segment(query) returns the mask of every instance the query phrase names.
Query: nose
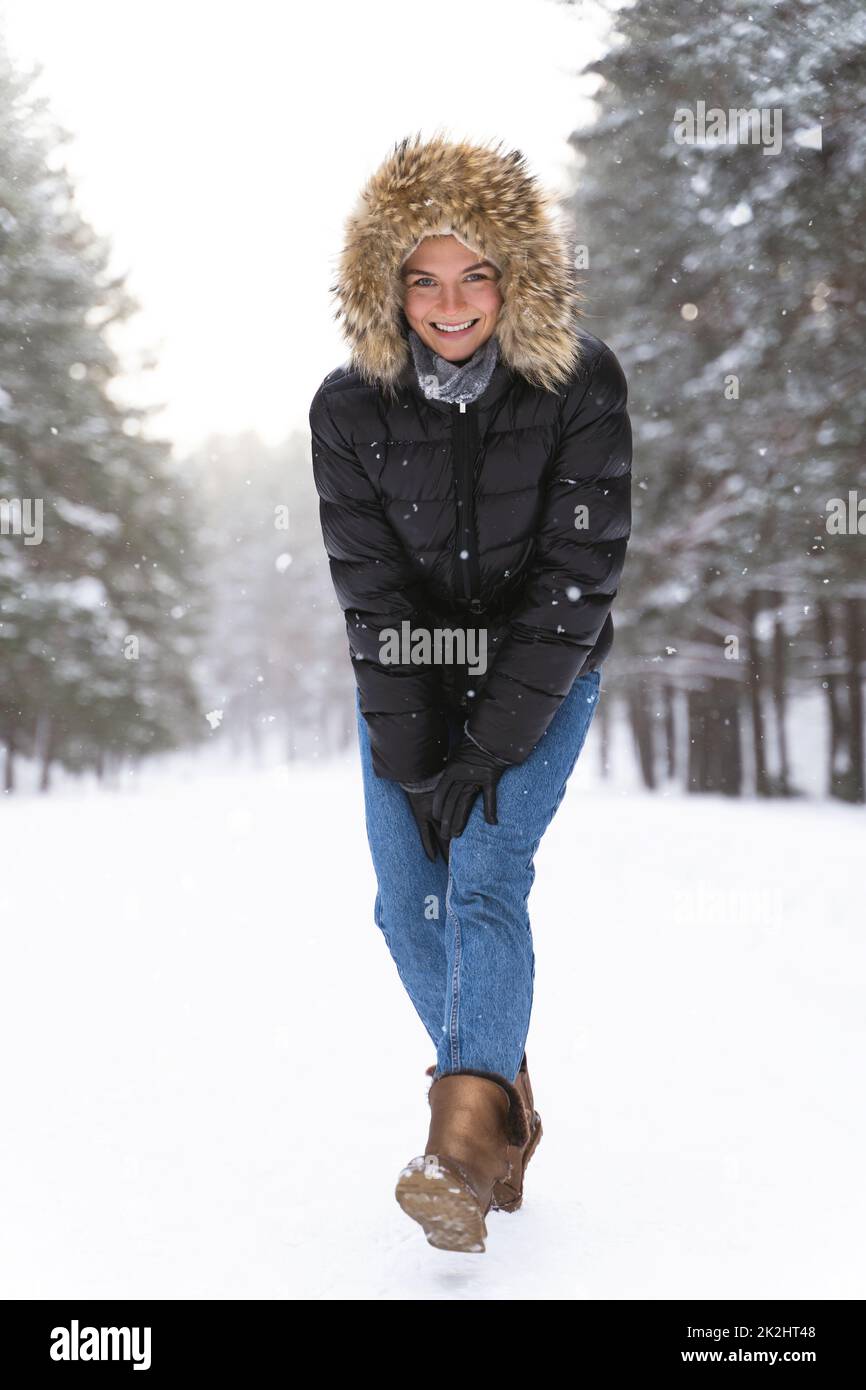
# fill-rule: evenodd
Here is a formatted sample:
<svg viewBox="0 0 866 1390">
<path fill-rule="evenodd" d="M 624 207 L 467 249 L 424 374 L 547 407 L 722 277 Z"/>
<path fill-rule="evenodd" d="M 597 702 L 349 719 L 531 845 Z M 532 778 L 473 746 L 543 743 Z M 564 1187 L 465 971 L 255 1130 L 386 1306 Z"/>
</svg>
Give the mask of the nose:
<svg viewBox="0 0 866 1390">
<path fill-rule="evenodd" d="M 454 319 L 459 316 L 459 312 L 463 307 L 462 292 L 457 289 L 449 292 L 446 288 L 443 292 L 440 302 L 441 306 L 440 313 L 442 317 Z"/>
</svg>

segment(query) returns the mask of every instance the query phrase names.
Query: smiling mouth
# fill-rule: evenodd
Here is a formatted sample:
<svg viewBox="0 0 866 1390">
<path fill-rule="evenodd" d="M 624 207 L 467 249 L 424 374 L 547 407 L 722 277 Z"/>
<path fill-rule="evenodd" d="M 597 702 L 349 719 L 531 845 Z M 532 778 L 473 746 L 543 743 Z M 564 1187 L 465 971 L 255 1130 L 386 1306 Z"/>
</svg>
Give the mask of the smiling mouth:
<svg viewBox="0 0 866 1390">
<path fill-rule="evenodd" d="M 430 326 L 443 337 L 457 337 L 469 332 L 475 326 L 479 320 L 477 317 L 468 321 L 463 321 L 461 324 L 453 326 L 434 322 Z"/>
</svg>

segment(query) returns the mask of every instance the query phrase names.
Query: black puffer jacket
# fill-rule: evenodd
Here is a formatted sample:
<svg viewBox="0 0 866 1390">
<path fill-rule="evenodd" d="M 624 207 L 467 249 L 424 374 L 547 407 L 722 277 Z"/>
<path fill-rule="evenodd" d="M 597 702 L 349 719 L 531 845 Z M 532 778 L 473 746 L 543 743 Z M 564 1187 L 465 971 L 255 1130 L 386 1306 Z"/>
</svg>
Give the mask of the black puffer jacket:
<svg viewBox="0 0 866 1390">
<path fill-rule="evenodd" d="M 407 350 L 389 374 L 350 363 L 328 374 L 315 394 L 309 413 L 315 483 L 319 493 L 322 530 L 338 600 L 346 614 L 349 645 L 377 775 L 403 782 L 420 781 L 441 769 L 447 756 L 446 705 L 465 710 L 468 730 L 482 747 L 513 764 L 528 758 L 577 676 L 602 664 L 613 642 L 612 606 L 623 567 L 630 530 L 631 439 L 625 376 L 612 349 L 568 320 L 567 365 L 556 388 L 536 384 L 509 362 L 519 358 L 506 308 L 515 304 L 505 283 L 505 306 L 498 322 L 501 356 L 485 392 L 464 407 L 425 398 Z M 382 662 L 382 630 L 401 632 L 403 622 L 414 630 L 484 628 L 487 634 L 487 672 L 470 676 L 463 665 Z M 467 230 L 473 244 L 506 264 L 508 247 L 474 225 Z M 394 322 L 405 340 L 408 324 L 397 308 Z M 405 255 L 406 227 L 401 225 L 398 249 Z M 547 367 L 564 360 L 548 352 Z M 519 345 L 527 359 L 526 332 Z"/>
</svg>

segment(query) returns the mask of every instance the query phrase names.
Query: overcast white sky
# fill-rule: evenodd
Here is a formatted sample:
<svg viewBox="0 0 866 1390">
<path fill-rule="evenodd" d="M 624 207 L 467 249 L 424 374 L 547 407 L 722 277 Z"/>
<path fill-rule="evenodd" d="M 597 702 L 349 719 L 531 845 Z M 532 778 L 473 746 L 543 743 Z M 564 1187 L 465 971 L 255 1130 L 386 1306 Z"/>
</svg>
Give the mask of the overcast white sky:
<svg viewBox="0 0 866 1390">
<path fill-rule="evenodd" d="M 210 433 L 255 428 L 270 443 L 307 424 L 306 409 L 320 379 L 347 357 L 329 294 L 344 223 L 363 182 L 402 136 L 443 126 L 454 138 L 501 138 L 525 151 L 531 167 L 553 188 L 568 191 L 573 164 L 566 136 L 587 117 L 588 104 L 575 71 L 599 52 L 600 17 L 592 0 L 569 7 L 547 0 L 440 0 L 432 7 L 399 0 L 292 5 L 266 0 L 78 0 L 6 0 L 0 5 L 12 54 L 25 66 L 45 65 L 36 90 L 49 96 L 55 117 L 75 136 L 65 150 L 84 215 L 114 246 L 113 270 L 129 270 L 129 287 L 143 307 L 117 344 L 126 355 L 155 351 L 160 367 L 128 386 L 130 400 L 166 402 L 151 427 L 184 451 Z"/>
</svg>

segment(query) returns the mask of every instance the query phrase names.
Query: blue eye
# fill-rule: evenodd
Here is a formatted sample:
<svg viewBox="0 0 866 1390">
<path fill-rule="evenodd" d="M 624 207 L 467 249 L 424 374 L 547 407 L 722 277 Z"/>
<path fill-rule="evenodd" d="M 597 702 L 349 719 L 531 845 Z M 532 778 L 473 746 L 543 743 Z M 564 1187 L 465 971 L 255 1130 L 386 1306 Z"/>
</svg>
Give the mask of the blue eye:
<svg viewBox="0 0 866 1390">
<path fill-rule="evenodd" d="M 411 287 L 421 286 L 425 280 L 432 283 L 432 277 L 420 277 L 409 286 Z M 485 280 L 489 278 L 481 272 L 470 272 L 466 278 L 471 278 L 475 277 Z"/>
</svg>

